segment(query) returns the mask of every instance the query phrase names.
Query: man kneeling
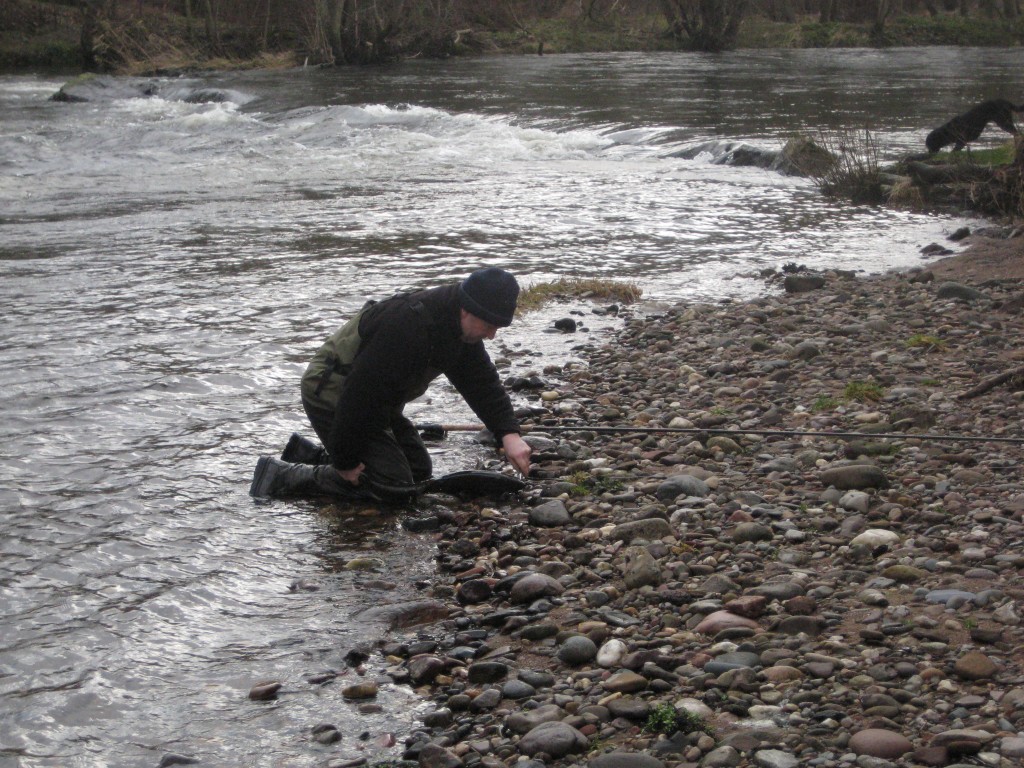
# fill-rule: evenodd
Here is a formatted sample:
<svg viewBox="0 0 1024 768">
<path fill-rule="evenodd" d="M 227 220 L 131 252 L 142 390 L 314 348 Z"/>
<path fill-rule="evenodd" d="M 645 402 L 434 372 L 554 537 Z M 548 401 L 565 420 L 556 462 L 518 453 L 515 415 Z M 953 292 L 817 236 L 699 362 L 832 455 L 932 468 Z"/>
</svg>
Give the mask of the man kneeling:
<svg viewBox="0 0 1024 768">
<path fill-rule="evenodd" d="M 294 434 L 280 459 L 268 456 L 259 458 L 250 492 L 254 496 L 325 495 L 355 499 L 406 500 L 415 494 L 417 484 L 431 478 L 431 458 L 415 426 L 403 415 L 404 405 L 423 394 L 432 380 L 443 373 L 501 445 L 509 461 L 524 477 L 529 475 L 531 449 L 524 440 L 509 397 L 482 342 L 512 322 L 520 290 L 513 275 L 492 267 L 476 270 L 463 281 L 431 289 L 401 294 L 379 302 L 370 302 L 321 346 L 306 370 L 301 385 L 303 407 L 324 448 Z"/>
</svg>

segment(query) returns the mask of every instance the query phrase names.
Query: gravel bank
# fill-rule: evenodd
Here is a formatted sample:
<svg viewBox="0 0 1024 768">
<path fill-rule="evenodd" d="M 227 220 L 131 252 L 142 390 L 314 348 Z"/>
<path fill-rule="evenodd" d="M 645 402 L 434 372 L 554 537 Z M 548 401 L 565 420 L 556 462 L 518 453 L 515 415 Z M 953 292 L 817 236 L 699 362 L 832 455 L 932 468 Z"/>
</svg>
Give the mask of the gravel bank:
<svg viewBox="0 0 1024 768">
<path fill-rule="evenodd" d="M 970 252 L 916 272 L 861 279 L 840 273 L 775 275 L 781 292 L 756 301 L 711 306 L 685 305 L 630 319 L 618 340 L 592 355 L 589 367 L 536 373 L 548 384 L 533 395 L 545 424 L 628 425 L 632 430 L 610 433 L 584 429 L 532 435 L 537 473 L 527 494 L 503 504 L 429 502 L 409 524 L 436 538 L 441 577 L 421 604 L 389 609 L 392 626 L 446 614 L 439 622 L 390 631 L 380 647 L 349 654 L 368 682 L 412 685 L 430 704 L 421 728 L 405 738 L 404 760 L 424 766 L 644 768 L 696 766 L 988 766 L 1010 768 L 1024 761 L 1024 495 L 1021 483 L 1023 374 L 1007 375 L 1024 365 L 1024 283 L 1016 253 L 1022 240 L 981 239 L 1017 266 L 979 276 Z M 805 436 L 793 432 L 858 433 L 862 437 Z M 337 758 L 330 766 L 365 763 Z"/>
</svg>

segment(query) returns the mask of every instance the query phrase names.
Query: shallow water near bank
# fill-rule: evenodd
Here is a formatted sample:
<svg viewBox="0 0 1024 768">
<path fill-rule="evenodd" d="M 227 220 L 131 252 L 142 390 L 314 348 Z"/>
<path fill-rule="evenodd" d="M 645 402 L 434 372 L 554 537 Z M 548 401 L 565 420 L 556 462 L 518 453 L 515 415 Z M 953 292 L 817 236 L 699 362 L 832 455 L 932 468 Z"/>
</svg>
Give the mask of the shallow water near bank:
<svg viewBox="0 0 1024 768">
<path fill-rule="evenodd" d="M 63 82 L 26 76 L 0 78 L 0 262 L 6 323 L 2 332 L 0 603 L 4 617 L 0 643 L 0 766 L 153 766 L 170 751 L 222 766 L 319 765 L 329 757 L 394 755 L 382 734 L 410 729 L 418 712 L 412 692 L 386 685 L 378 699 L 384 713 L 363 713 L 340 697 L 341 683 L 310 686 L 305 677 L 328 668 L 344 671 L 347 650 L 379 639 L 381 631 L 354 618 L 366 607 L 417 599 L 434 572 L 432 539 L 402 531 L 400 515 L 326 509 L 307 502 L 256 503 L 246 494 L 257 455 L 280 451 L 292 430 L 304 430 L 297 380 L 321 340 L 367 298 L 459 278 L 479 264 L 501 264 L 530 284 L 568 275 L 635 281 L 652 305 L 750 298 L 768 290 L 758 271 L 791 263 L 873 272 L 921 264 L 920 248 L 973 221 L 825 201 L 807 180 L 676 156 L 681 149 L 718 139 L 776 148 L 797 131 L 872 127 L 887 158 L 919 149 L 928 130 L 981 97 L 1014 93 L 1022 55 L 1018 50 L 922 50 L 745 52 L 720 56 L 626 54 L 412 63 L 387 68 L 217 74 L 195 79 L 121 81 L 129 93 L 72 105 L 48 100 Z M 610 337 L 621 321 L 574 303 L 525 317 L 490 346 L 505 375 L 539 374 L 557 388 L 558 375 L 543 368 L 586 359 L 586 346 Z M 415 420 L 463 422 L 475 419 L 441 382 L 409 410 Z M 464 468 L 491 455 L 462 432 L 433 447 L 438 472 Z M 268 678 L 285 683 L 277 702 L 249 702 L 249 687 Z M 315 746 L 309 729 L 326 720 L 345 733 L 338 746 Z M 552 320 L 573 310 L 588 329 L 570 336 L 548 333 Z M 354 558 L 376 558 L 376 571 L 351 571 L 344 566 Z M 224 100 L 189 101 L 204 90 Z M 155 83 L 156 95 L 130 94 Z"/>
</svg>

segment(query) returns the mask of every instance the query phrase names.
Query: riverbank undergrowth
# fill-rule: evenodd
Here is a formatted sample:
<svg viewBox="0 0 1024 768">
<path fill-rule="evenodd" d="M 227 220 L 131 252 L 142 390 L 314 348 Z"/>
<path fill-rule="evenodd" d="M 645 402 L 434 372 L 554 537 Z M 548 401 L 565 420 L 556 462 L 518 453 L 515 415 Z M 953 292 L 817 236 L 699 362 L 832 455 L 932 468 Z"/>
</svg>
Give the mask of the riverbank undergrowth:
<svg viewBox="0 0 1024 768">
<path fill-rule="evenodd" d="M 381 61 L 403 58 L 501 53 L 518 54 L 677 50 L 687 45 L 672 34 L 666 17 L 650 2 L 597 12 L 595 3 L 524 3 L 516 12 L 477 5 L 467 18 L 431 18 L 423 8 L 415 19 L 402 17 L 405 28 L 397 31 L 389 21 L 375 39 L 346 40 L 345 55 L 339 57 L 321 14 L 308 9 L 298 11 L 280 3 L 268 3 L 256 14 L 235 2 L 211 6 L 203 18 L 199 3 L 170 5 L 142 0 L 132 4 L 104 3 L 72 4 L 55 0 L 6 0 L 0 7 L 0 71 L 50 70 L 93 71 L 140 75 L 185 71 Z M 734 44 L 739 48 L 884 47 L 930 45 L 1011 47 L 1024 42 L 1024 20 L 954 14 L 897 16 L 880 29 L 869 23 L 845 21 L 821 23 L 817 14 L 794 17 L 783 23 L 757 11 L 756 6 L 744 16 Z"/>
</svg>

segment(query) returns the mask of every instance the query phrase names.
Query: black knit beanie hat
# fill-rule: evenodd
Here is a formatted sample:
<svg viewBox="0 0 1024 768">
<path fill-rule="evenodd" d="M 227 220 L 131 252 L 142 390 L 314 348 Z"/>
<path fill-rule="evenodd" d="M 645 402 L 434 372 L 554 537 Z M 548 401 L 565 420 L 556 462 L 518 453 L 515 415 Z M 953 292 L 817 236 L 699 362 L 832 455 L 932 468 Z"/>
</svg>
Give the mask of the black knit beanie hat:
<svg viewBox="0 0 1024 768">
<path fill-rule="evenodd" d="M 511 325 L 516 307 L 519 290 L 518 283 L 512 275 L 504 270 L 494 267 L 489 267 L 474 271 L 460 285 L 458 293 L 461 307 L 471 314 L 495 326 L 504 327 Z"/>
</svg>

